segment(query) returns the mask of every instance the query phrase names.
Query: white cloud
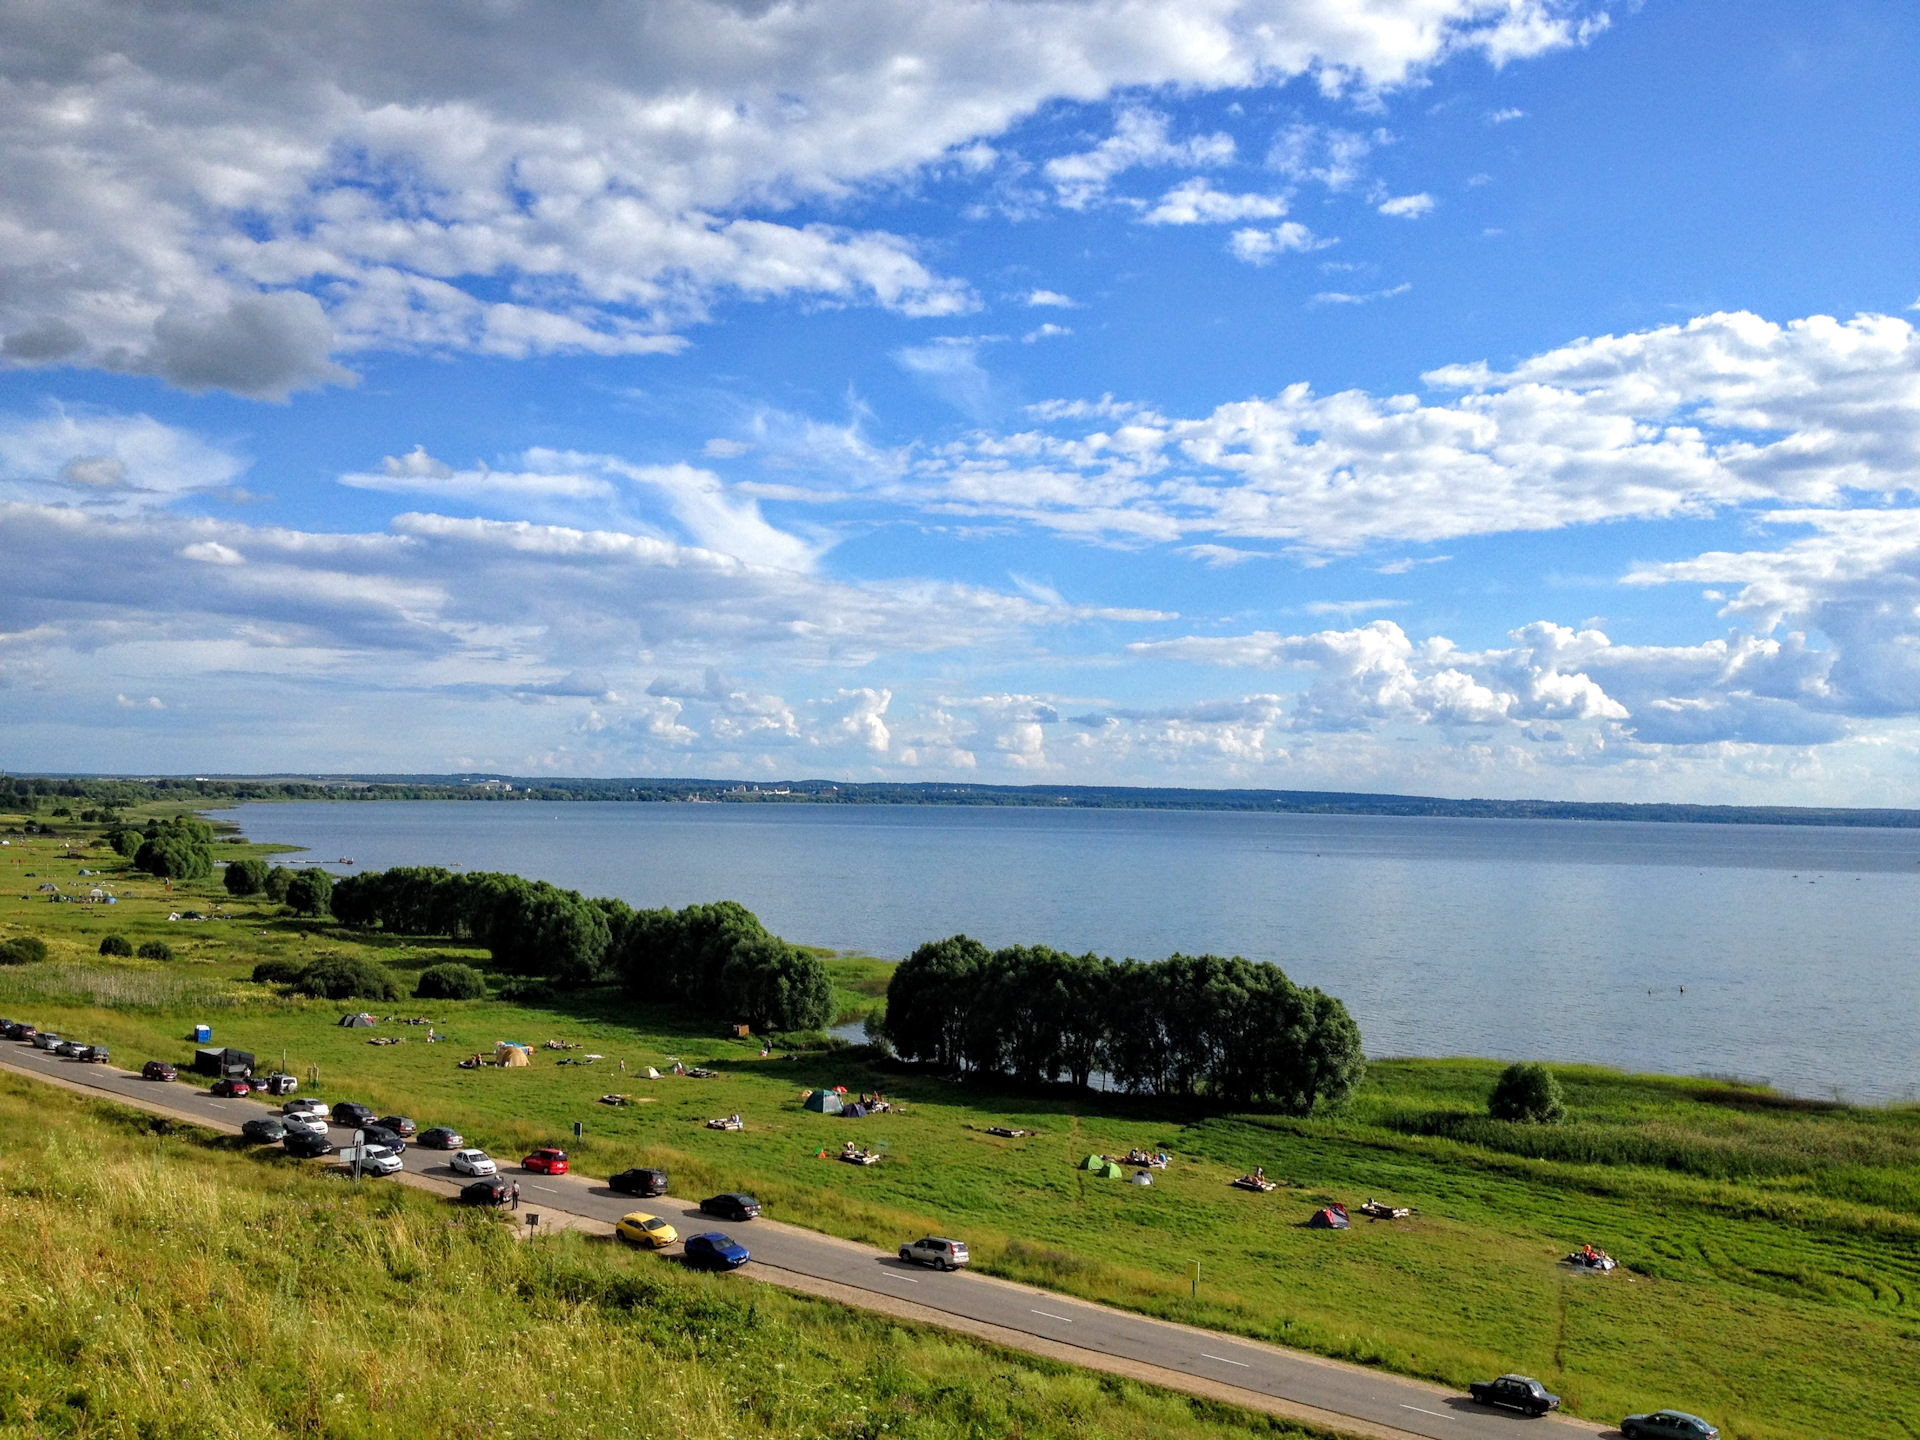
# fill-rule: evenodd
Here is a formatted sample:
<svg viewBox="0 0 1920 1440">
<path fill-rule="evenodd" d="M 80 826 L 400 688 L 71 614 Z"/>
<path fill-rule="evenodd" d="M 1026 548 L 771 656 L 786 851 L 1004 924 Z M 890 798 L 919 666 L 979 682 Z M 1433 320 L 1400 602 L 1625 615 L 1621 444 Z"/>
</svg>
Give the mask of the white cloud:
<svg viewBox="0 0 1920 1440">
<path fill-rule="evenodd" d="M 1422 192 L 1387 199 L 1378 205 L 1377 209 L 1380 214 L 1395 218 L 1418 218 L 1432 212 L 1436 204 L 1434 198 L 1429 194 Z"/>
<path fill-rule="evenodd" d="M 1525 118 L 1526 113 L 1523 109 L 1508 107 L 1489 112 L 1486 118 L 1488 123 L 1492 125 L 1499 125 Z"/>
<path fill-rule="evenodd" d="M 1021 336 L 1023 343 L 1034 343 L 1042 339 L 1066 337 L 1074 333 L 1071 328 L 1047 322 Z"/>
<path fill-rule="evenodd" d="M 1378 300 L 1393 298 L 1411 291 L 1411 282 L 1403 282 L 1396 286 L 1368 292 L 1351 292 L 1329 291 L 1319 292 L 1312 296 L 1309 305 L 1335 305 L 1356 306 L 1368 304 Z"/>
<path fill-rule="evenodd" d="M 1266 157 L 1267 166 L 1297 181 L 1313 180 L 1338 193 L 1353 188 L 1365 174 L 1365 161 L 1377 144 L 1384 143 L 1390 138 L 1380 131 L 1370 135 L 1333 128 L 1298 123 L 1287 126 L 1277 134 Z"/>
<path fill-rule="evenodd" d="M 1035 289 L 1026 293 L 1021 302 L 1030 307 L 1042 307 L 1075 308 L 1075 302 L 1067 295 L 1047 289 Z"/>
<path fill-rule="evenodd" d="M 1112 179 L 1135 167 L 1216 166 L 1233 160 L 1236 146 L 1231 136 L 1220 132 L 1174 141 L 1169 134 L 1170 120 L 1164 113 L 1130 106 L 1117 114 L 1112 134 L 1087 151 L 1053 158 L 1042 167 L 1061 204 L 1071 209 L 1083 209 L 1103 198 Z"/>
<path fill-rule="evenodd" d="M 1230 568 L 1255 559 L 1272 558 L 1264 553 L 1214 544 L 1199 544 L 1179 548 L 1176 553 L 1198 560 L 1211 568 Z"/>
<path fill-rule="evenodd" d="M 135 709 L 166 710 L 166 705 L 156 696 L 149 696 L 144 702 L 131 698 L 124 693 L 116 694 L 116 704 L 122 709 Z"/>
<path fill-rule="evenodd" d="M 1277 256 L 1291 252 L 1306 252 L 1326 247 L 1336 242 L 1316 237 L 1308 227 L 1297 222 L 1289 221 L 1271 229 L 1244 229 L 1234 232 L 1228 243 L 1228 251 L 1240 260 L 1256 265 L 1265 265 Z"/>
<path fill-rule="evenodd" d="M 51 407 L 36 416 L 0 415 L 0 499 L 75 506 L 101 512 L 130 513 L 227 486 L 245 470 L 247 462 L 187 432 L 142 415 L 115 415 L 74 407 Z"/>
<path fill-rule="evenodd" d="M 1279 218 L 1289 212 L 1285 197 L 1259 194 L 1233 194 L 1216 190 L 1205 178 L 1194 178 L 1169 189 L 1154 206 L 1141 217 L 1143 223 L 1181 225 L 1229 223 L 1253 219 Z"/>
</svg>

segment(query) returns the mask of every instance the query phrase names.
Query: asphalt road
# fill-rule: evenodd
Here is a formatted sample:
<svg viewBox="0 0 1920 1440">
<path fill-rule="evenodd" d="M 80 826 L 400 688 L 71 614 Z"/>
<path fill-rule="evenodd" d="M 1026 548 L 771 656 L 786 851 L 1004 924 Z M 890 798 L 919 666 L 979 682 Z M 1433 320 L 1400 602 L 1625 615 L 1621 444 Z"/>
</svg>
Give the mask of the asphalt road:
<svg viewBox="0 0 1920 1440">
<path fill-rule="evenodd" d="M 1456 1393 L 1364 1368 L 1099 1306 L 983 1275 L 935 1272 L 839 1239 L 766 1219 L 735 1225 L 699 1214 L 696 1203 L 667 1196 L 644 1201 L 614 1192 L 601 1181 L 579 1176 L 548 1177 L 523 1172 L 516 1157 L 497 1157 L 503 1174 L 521 1185 L 523 1215 L 544 1210 L 611 1223 L 633 1210 L 645 1210 L 670 1220 L 682 1234 L 719 1229 L 745 1244 L 759 1263 L 947 1315 L 1275 1398 L 1384 1429 L 1441 1440 L 1501 1440 L 1522 1435 L 1548 1440 L 1618 1433 L 1598 1424 L 1553 1417 L 1545 1422 L 1485 1409 Z M 0 1042 L 0 1061 L 14 1069 L 140 1102 L 142 1107 L 230 1128 L 280 1108 L 246 1099 L 219 1099 L 191 1084 L 152 1082 L 113 1067 L 64 1059 L 16 1042 Z M 409 1147 L 403 1160 L 409 1174 L 449 1193 L 471 1180 L 450 1170 L 442 1153 Z M 336 1145 L 351 1143 L 352 1131 L 336 1127 L 330 1132 Z"/>
</svg>

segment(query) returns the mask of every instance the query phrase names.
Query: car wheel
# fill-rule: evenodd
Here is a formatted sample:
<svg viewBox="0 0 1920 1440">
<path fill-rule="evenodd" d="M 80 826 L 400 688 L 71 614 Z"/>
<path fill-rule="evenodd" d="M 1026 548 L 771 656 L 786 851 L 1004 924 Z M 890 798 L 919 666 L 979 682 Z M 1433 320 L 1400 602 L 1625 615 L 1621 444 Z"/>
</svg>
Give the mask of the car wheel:
<svg viewBox="0 0 1920 1440">
<path fill-rule="evenodd" d="M 952 1271 L 955 1267 L 950 1263 L 943 1261 L 939 1264 L 939 1268 L 943 1273 Z"/>
</svg>

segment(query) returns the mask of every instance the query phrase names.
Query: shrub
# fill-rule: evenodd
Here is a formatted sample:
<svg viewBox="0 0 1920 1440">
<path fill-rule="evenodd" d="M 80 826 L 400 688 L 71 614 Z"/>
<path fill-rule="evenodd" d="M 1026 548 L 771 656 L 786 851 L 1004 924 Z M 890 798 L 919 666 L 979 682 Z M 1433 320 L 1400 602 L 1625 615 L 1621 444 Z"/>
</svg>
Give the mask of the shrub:
<svg viewBox="0 0 1920 1440">
<path fill-rule="evenodd" d="M 307 916 L 319 916 L 328 914 L 332 891 L 332 876 L 327 872 L 317 868 L 306 868 L 292 876 L 287 887 L 285 902 L 299 914 Z"/>
<path fill-rule="evenodd" d="M 1566 1112 L 1561 1088 L 1546 1066 L 1536 1062 L 1518 1062 L 1507 1067 L 1494 1086 L 1488 1101 L 1488 1110 L 1493 1119 L 1525 1123 L 1558 1124 L 1565 1118 Z"/>
<path fill-rule="evenodd" d="M 487 992 L 485 977 L 479 970 L 464 964 L 451 962 L 433 965 L 421 972 L 414 992 L 415 998 L 464 1000 L 469 999 L 485 999 Z"/>
<path fill-rule="evenodd" d="M 135 954 L 132 944 L 123 936 L 115 934 L 104 937 L 100 943 L 98 953 L 104 956 L 130 958 Z"/>
<path fill-rule="evenodd" d="M 291 984 L 299 981 L 305 968 L 303 962 L 288 958 L 273 957 L 258 962 L 251 973 L 252 982 L 264 984 Z"/>
<path fill-rule="evenodd" d="M 21 936 L 0 943 L 0 965 L 39 963 L 47 958 L 48 948 L 45 941 L 35 936 Z"/>
<path fill-rule="evenodd" d="M 138 830 L 122 829 L 113 832 L 108 838 L 116 852 L 124 858 L 133 859 L 145 842 L 145 838 Z"/>
<path fill-rule="evenodd" d="M 169 943 L 159 940 L 151 940 L 141 943 L 136 952 L 139 958 L 161 961 L 170 961 L 175 958 L 175 953 Z"/>
<path fill-rule="evenodd" d="M 271 868 L 263 884 L 263 890 L 269 900 L 275 903 L 285 903 L 295 873 L 285 867 L 276 866 Z"/>
<path fill-rule="evenodd" d="M 239 898 L 260 893 L 265 887 L 270 868 L 265 861 L 255 858 L 234 860 L 227 865 L 224 881 L 228 893 Z"/>
<path fill-rule="evenodd" d="M 395 1000 L 403 998 L 404 992 L 394 976 L 382 966 L 358 956 L 325 956 L 305 966 L 294 983 L 301 990 L 318 998 L 341 999 Z"/>
</svg>

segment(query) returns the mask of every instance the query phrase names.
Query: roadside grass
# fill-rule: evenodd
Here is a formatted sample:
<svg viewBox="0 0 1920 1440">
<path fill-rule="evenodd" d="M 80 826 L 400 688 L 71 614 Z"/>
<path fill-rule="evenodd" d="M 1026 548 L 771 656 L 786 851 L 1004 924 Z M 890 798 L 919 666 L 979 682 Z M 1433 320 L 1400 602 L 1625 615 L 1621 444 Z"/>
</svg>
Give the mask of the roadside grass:
<svg viewBox="0 0 1920 1440">
<path fill-rule="evenodd" d="M 0 1076 L 0 1227 L 34 1243 L 0 1248 L 0 1435 L 257 1437 L 546 1436 L 729 1440 L 744 1436 L 927 1440 L 1019 1435 L 1034 1440 L 1253 1440 L 1318 1432 L 727 1277 L 709 1277 L 575 1233 L 517 1242 L 503 1222 L 376 1181 L 356 1187 L 332 1175 L 127 1110 Z"/>
<path fill-rule="evenodd" d="M 291 1000 L 241 979 L 266 954 L 365 953 L 407 972 L 459 950 L 290 920 L 264 905 L 234 902 L 231 923 L 166 922 L 168 896 L 139 892 L 112 909 L 112 926 L 135 939 L 159 933 L 182 953 L 169 965 L 86 961 L 106 927 L 99 908 L 17 901 L 0 894 L 0 935 L 33 930 L 55 947 L 50 964 L 0 971 L 0 1014 L 35 998 L 32 1021 L 112 1045 L 120 1063 L 188 1058 L 191 1023 L 307 1077 L 316 1066 L 322 1093 L 452 1126 L 505 1157 L 558 1141 L 588 1174 L 662 1163 L 682 1196 L 749 1188 L 780 1218 L 888 1248 L 910 1233 L 954 1233 L 968 1240 L 980 1269 L 1102 1301 L 1454 1384 L 1515 1368 L 1541 1377 L 1579 1414 L 1612 1421 L 1628 1411 L 1669 1404 L 1710 1416 L 1731 1436 L 1911 1435 L 1920 1431 L 1920 1388 L 1908 1383 L 1920 1334 L 1920 1110 L 1808 1103 L 1722 1082 L 1557 1066 L 1572 1118 L 1553 1130 L 1488 1121 L 1483 1104 L 1500 1066 L 1481 1060 L 1380 1060 L 1345 1115 L 1301 1120 L 1267 1114 L 1207 1116 L 1171 1103 L 1094 1094 L 1020 1094 L 901 1073 L 863 1049 L 759 1059 L 759 1040 L 728 1040 L 684 1013 L 599 991 L 548 1006 L 408 1001 L 377 1007 L 382 1017 L 430 1016 L 451 1043 L 421 1044 L 424 1028 L 382 1023 L 383 1047 L 336 1025 L 345 1005 Z M 540 1049 L 531 1069 L 460 1071 L 454 1062 L 497 1041 L 563 1039 L 606 1057 L 585 1068 Z M 801 1092 L 831 1083 L 885 1092 L 901 1111 L 854 1122 L 802 1111 Z M 1093 1178 L 1073 1167 L 1090 1152 L 1119 1154 L 1136 1145 L 1176 1156 L 1151 1188 Z M 1419 1208 L 1414 1219 L 1328 1233 L 1303 1228 L 1315 1207 L 1371 1197 Z M 139 1002 L 139 990 L 78 978 L 89 967 L 104 976 L 156 975 L 202 986 L 193 1000 Z M 1574 1275 L 1558 1259 L 1587 1240 L 1609 1249 L 1625 1267 L 1607 1278 Z M 881 1165 L 857 1169 L 831 1160 L 849 1137 L 886 1150 Z M 639 1078 L 676 1059 L 722 1071 L 719 1079 Z M 1225 1182 L 1259 1164 L 1284 1187 L 1262 1197 Z M 40 841 L 30 867 L 69 875 L 81 860 L 54 861 Z M 738 1111 L 748 1124 L 738 1135 L 706 1130 L 705 1119 Z M 1038 1132 L 1012 1141 L 985 1134 L 994 1123 Z M 624 1108 L 597 1103 L 609 1091 L 633 1097 Z"/>
</svg>

